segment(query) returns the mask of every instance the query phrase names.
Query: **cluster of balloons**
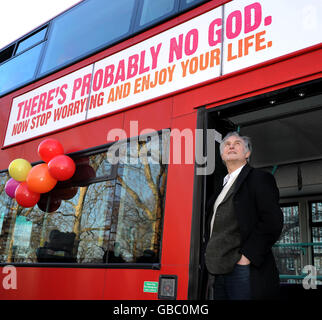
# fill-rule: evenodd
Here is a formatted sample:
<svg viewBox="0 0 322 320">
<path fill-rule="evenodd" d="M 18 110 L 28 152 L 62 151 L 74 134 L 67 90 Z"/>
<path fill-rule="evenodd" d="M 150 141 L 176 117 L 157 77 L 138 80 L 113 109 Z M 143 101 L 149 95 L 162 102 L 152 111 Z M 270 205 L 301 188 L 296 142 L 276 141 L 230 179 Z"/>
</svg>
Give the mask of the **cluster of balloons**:
<svg viewBox="0 0 322 320">
<path fill-rule="evenodd" d="M 8 169 L 10 177 L 11 177 L 6 184 L 5 189 L 8 196 L 16 199 L 17 203 L 23 207 L 32 207 L 38 204 L 39 208 L 46 211 L 48 193 L 55 187 L 58 181 L 64 181 L 69 179 L 74 175 L 76 168 L 75 162 L 71 158 L 64 154 L 64 149 L 60 142 L 54 139 L 46 139 L 39 144 L 38 149 L 38 154 L 44 162 L 33 167 L 31 165 L 26 159 L 16 159 L 11 162 Z M 56 207 L 59 201 L 58 209 L 60 204 L 59 199 L 53 201 Z"/>
</svg>

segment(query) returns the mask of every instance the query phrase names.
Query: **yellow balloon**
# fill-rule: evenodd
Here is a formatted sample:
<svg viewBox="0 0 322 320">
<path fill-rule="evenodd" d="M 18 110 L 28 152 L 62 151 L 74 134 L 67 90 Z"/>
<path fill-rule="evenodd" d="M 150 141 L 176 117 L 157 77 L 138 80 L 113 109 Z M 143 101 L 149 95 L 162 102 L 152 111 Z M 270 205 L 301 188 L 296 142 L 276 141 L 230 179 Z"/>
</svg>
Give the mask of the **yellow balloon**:
<svg viewBox="0 0 322 320">
<path fill-rule="evenodd" d="M 10 176 L 17 181 L 19 181 L 21 182 L 26 180 L 28 174 L 32 167 L 30 163 L 27 160 L 18 158 L 20 159 L 16 159 L 11 162 L 8 169 L 9 173 Z"/>
</svg>

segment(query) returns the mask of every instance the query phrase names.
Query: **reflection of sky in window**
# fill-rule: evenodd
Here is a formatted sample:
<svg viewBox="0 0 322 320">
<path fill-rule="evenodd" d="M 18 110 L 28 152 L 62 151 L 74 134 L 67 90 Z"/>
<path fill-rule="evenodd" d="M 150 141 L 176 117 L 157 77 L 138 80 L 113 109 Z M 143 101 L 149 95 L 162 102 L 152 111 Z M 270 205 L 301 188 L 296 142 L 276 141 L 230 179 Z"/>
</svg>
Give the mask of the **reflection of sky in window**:
<svg viewBox="0 0 322 320">
<path fill-rule="evenodd" d="M 42 67 L 42 72 L 46 72 L 56 67 L 66 63 L 110 42 L 128 33 L 130 28 L 131 18 L 134 7 L 135 1 L 131 0 L 126 0 L 110 1 L 106 6 L 106 0 L 97 0 L 95 1 L 87 1 L 55 19 L 51 27 L 51 33 Z M 95 11 L 95 14 L 88 14 Z"/>
<path fill-rule="evenodd" d="M 79 199 L 80 191 L 80 187 L 77 193 L 72 199 L 66 200 L 62 200 L 61 204 L 57 211 L 53 214 L 47 214 L 48 218 L 49 216 L 48 226 L 51 230 L 56 228 L 60 231 L 65 232 L 72 232 L 73 225 L 75 221 L 75 208 L 77 205 Z"/>
<path fill-rule="evenodd" d="M 143 4 L 142 13 L 140 21 L 140 25 L 143 25 L 163 16 L 169 13 L 174 9 L 175 1 L 173 0 L 165 0 L 161 1 L 149 0 L 145 0 Z"/>
<path fill-rule="evenodd" d="M 113 199 L 113 189 L 114 185 L 108 182 L 97 183 L 90 185 L 87 190 L 86 199 L 84 203 L 83 215 L 82 224 L 88 228 L 103 228 L 106 224 L 106 220 L 107 216 L 111 214 Z"/>
<path fill-rule="evenodd" d="M 316 202 L 318 203 L 313 203 L 311 204 L 312 216 L 312 222 L 322 222 L 322 202 Z"/>
<path fill-rule="evenodd" d="M 4 220 L 5 213 L 1 213 L 0 216 L 0 235 L 2 231 L 3 220 Z"/>
<path fill-rule="evenodd" d="M 85 262 L 93 262 L 93 258 L 97 262 L 102 262 L 102 258 L 105 248 L 103 248 L 105 239 L 106 241 L 108 232 L 105 228 L 110 227 L 113 201 L 114 182 L 106 181 L 98 183 L 91 184 L 87 190 L 83 206 L 81 221 L 81 240 L 78 252 L 78 258 Z M 86 232 L 82 231 L 86 230 Z"/>
<path fill-rule="evenodd" d="M 1 213 L 7 205 L 11 198 L 6 194 L 5 189 L 5 185 L 9 179 L 9 175 L 6 173 L 1 173 L 0 176 L 0 205 Z"/>
<path fill-rule="evenodd" d="M 124 165 L 119 167 L 119 174 L 127 185 L 137 193 L 143 203 L 144 202 L 152 211 L 154 204 L 152 191 L 148 183 L 145 171 L 145 164 L 148 164 L 151 171 L 151 176 L 154 184 L 156 181 L 157 177 L 160 172 L 160 161 L 167 159 L 168 152 L 164 152 L 164 150 L 160 148 L 162 140 L 163 148 L 167 150 L 169 141 L 170 133 L 168 130 L 163 133 L 163 140 L 161 135 L 156 134 L 147 140 L 145 147 L 141 147 L 138 154 L 138 140 L 133 139 L 130 143 L 125 143 L 119 146 L 121 162 Z M 126 173 L 122 172 L 122 167 L 127 169 Z"/>
<path fill-rule="evenodd" d="M 14 246 L 21 247 L 27 247 L 29 246 L 32 229 L 32 222 L 27 220 L 27 218 L 23 216 L 18 216 L 16 219 L 15 223 L 14 232 Z"/>
<path fill-rule="evenodd" d="M 0 218 L 0 235 L 2 229 L 3 221 L 9 206 L 11 202 L 11 198 L 6 194 L 5 189 L 5 185 L 9 178 L 8 174 L 4 172 L 5 173 L 0 173 L 0 190 L 2 190 L 2 192 L 0 192 L 0 213 L 1 211 Z"/>
<path fill-rule="evenodd" d="M 96 177 L 107 176 L 111 174 L 111 164 L 107 159 L 107 153 L 102 153 L 104 154 L 95 155 L 90 157 L 90 165 L 95 168 L 97 167 L 96 173 Z M 99 158 L 99 159 L 96 158 L 100 157 Z M 100 161 L 99 162 L 99 163 L 96 162 Z"/>
<path fill-rule="evenodd" d="M 284 218 L 284 225 L 281 237 L 278 243 L 300 242 L 299 223 L 298 207 L 299 206 L 295 205 L 294 206 L 290 206 L 284 207 L 281 208 L 283 212 Z"/>
<path fill-rule="evenodd" d="M 45 36 L 47 28 L 46 28 L 42 30 L 33 35 L 26 39 L 22 41 L 18 44 L 18 47 L 16 53 L 15 53 L 16 55 L 25 50 L 29 48 L 39 42 L 43 40 Z"/>
<path fill-rule="evenodd" d="M 0 71 L 1 75 L 0 82 L 0 93 L 3 93 L 15 87 L 33 79 L 39 59 L 40 54 L 42 49 L 43 43 L 42 43 L 4 63 L 0 67 Z"/>
</svg>

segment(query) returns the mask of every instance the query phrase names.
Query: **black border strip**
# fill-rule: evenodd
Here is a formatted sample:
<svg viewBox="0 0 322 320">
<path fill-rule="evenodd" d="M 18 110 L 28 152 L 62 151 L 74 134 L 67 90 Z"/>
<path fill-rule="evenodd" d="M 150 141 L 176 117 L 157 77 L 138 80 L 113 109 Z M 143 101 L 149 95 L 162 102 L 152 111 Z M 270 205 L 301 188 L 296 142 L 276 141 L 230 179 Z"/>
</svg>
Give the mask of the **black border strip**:
<svg viewBox="0 0 322 320">
<path fill-rule="evenodd" d="M 124 264 L 118 263 L 108 263 L 94 264 L 86 263 L 88 264 L 72 263 L 56 263 L 58 262 L 48 263 L 49 262 L 43 263 L 40 262 L 36 263 L 22 263 L 15 262 L 11 263 L 0 263 L 0 267 L 8 266 L 8 265 L 16 267 L 22 267 L 45 268 L 68 268 L 70 269 L 75 268 L 92 269 L 96 268 L 97 269 L 144 269 L 161 270 L 161 263 L 122 263 Z"/>
<path fill-rule="evenodd" d="M 190 248 L 189 274 L 188 291 L 188 300 L 195 300 L 201 298 L 201 283 L 202 265 L 201 261 L 202 249 L 201 236 L 204 232 L 203 229 L 205 214 L 205 203 L 204 176 L 196 174 L 197 164 L 195 164 L 194 175 L 193 198 L 192 216 L 191 225 Z M 197 110 L 197 129 L 207 130 L 207 110 L 203 107 Z M 203 143 L 204 147 L 204 151 L 206 146 L 206 141 L 204 138 Z"/>
</svg>

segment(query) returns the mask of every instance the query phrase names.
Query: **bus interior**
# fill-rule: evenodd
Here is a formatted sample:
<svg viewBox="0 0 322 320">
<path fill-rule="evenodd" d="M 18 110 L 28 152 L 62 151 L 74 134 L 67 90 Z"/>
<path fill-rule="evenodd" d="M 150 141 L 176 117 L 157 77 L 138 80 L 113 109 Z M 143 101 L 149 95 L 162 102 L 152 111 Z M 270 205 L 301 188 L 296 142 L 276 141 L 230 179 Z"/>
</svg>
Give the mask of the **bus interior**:
<svg viewBox="0 0 322 320">
<path fill-rule="evenodd" d="M 251 138 L 253 148 L 249 163 L 254 167 L 271 172 L 275 177 L 280 194 L 280 203 L 284 216 L 284 227 L 280 238 L 273 249 L 280 275 L 281 284 L 287 286 L 293 285 L 299 287 L 305 275 L 302 269 L 309 265 L 313 266 L 317 272 L 317 285 L 321 284 L 322 246 L 322 134 L 321 130 L 322 110 L 322 80 L 318 79 L 310 82 L 281 89 L 213 108 L 207 106 L 206 118 L 207 128 L 213 128 L 223 136 L 230 131 L 237 131 L 241 134 Z M 206 199 L 222 184 L 222 179 L 226 174 L 226 169 L 219 156 L 219 143 L 216 143 L 216 164 L 214 174 L 206 177 Z"/>
</svg>

